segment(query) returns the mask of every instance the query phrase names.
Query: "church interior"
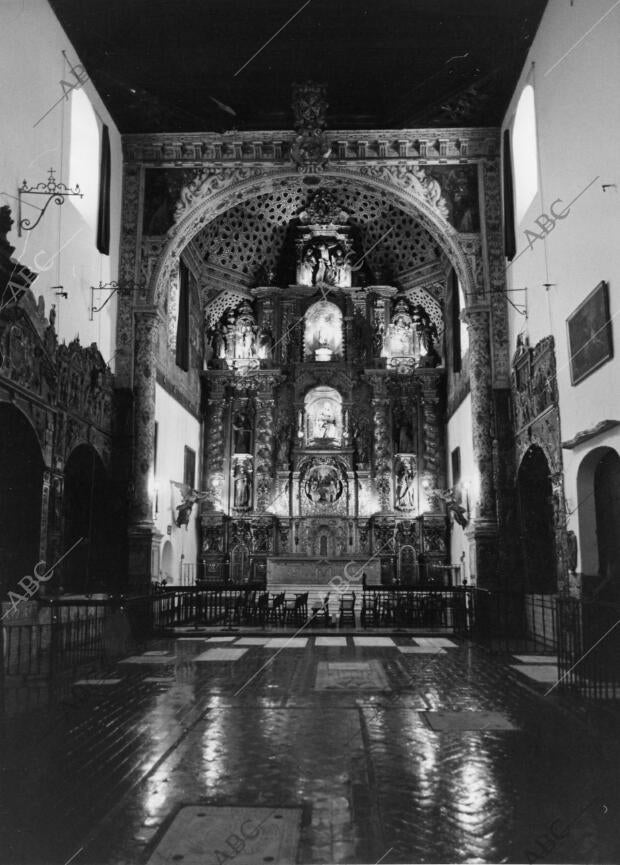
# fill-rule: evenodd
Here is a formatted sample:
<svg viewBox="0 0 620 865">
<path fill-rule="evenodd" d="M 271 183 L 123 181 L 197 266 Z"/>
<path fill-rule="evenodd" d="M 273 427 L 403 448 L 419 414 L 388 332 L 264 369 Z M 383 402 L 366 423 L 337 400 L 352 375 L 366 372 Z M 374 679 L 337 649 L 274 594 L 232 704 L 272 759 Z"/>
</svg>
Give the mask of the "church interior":
<svg viewBox="0 0 620 865">
<path fill-rule="evenodd" d="M 3 0 L 0 42 L 6 59 L 0 177 L 0 725 L 2 775 L 0 863 L 351 863 L 619 861 L 617 756 L 620 683 L 620 363 L 617 354 L 620 159 L 616 145 L 620 4 L 610 0 L 385 0 L 381 3 L 272 0 Z"/>
</svg>

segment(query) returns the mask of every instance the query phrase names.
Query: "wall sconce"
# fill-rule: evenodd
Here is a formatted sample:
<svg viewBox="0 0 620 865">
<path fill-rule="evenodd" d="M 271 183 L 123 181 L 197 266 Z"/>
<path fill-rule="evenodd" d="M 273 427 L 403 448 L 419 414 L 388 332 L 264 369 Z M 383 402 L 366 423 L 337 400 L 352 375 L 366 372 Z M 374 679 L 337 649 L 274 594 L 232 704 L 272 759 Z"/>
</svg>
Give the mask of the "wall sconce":
<svg viewBox="0 0 620 865">
<path fill-rule="evenodd" d="M 50 168 L 47 182 L 41 182 L 33 186 L 28 186 L 26 179 L 18 189 L 18 236 L 22 237 L 22 231 L 31 231 L 38 225 L 52 200 L 60 207 L 64 202 L 66 197 L 75 196 L 83 198 L 84 194 L 80 192 L 79 185 L 72 189 L 61 182 L 57 183 L 54 176 L 54 169 Z M 28 218 L 22 218 L 22 198 L 25 195 L 48 196 L 43 208 L 39 208 L 41 212 L 33 225 Z"/>
<path fill-rule="evenodd" d="M 143 279 L 142 281 L 122 284 L 116 281 L 112 281 L 108 283 L 104 283 L 100 282 L 98 286 L 90 286 L 91 296 L 91 303 L 89 309 L 89 320 L 93 321 L 94 314 L 103 310 L 115 293 L 127 293 L 141 289 L 146 288 L 146 283 Z M 94 301 L 94 295 L 95 291 L 108 291 L 109 295 L 100 306 L 95 306 Z"/>
</svg>

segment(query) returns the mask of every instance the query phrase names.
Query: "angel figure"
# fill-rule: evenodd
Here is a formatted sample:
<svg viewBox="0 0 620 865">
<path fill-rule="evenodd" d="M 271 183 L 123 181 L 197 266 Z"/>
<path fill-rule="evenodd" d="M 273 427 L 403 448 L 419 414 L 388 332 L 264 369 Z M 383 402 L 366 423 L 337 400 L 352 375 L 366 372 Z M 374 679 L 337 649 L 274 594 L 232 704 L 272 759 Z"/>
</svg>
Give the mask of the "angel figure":
<svg viewBox="0 0 620 865">
<path fill-rule="evenodd" d="M 203 501 L 207 499 L 209 494 L 206 492 L 199 491 L 186 484 L 172 481 L 171 484 L 179 489 L 182 497 L 182 503 L 175 508 L 178 512 L 175 523 L 177 527 L 188 526 L 192 510 L 195 503 Z"/>
</svg>

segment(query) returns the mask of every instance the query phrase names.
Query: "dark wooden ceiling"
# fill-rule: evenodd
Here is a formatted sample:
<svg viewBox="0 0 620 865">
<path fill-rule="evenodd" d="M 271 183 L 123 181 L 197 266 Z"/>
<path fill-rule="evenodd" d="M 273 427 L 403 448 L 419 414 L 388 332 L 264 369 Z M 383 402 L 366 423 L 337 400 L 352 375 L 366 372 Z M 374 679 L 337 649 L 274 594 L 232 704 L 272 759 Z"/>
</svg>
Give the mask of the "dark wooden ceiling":
<svg viewBox="0 0 620 865">
<path fill-rule="evenodd" d="M 311 79 L 328 85 L 328 126 L 334 129 L 391 128 L 438 126 L 497 125 L 501 120 L 547 0 L 361 0 L 151 0 L 49 0 L 94 83 L 122 132 L 159 132 L 291 129 L 291 83 Z"/>
</svg>

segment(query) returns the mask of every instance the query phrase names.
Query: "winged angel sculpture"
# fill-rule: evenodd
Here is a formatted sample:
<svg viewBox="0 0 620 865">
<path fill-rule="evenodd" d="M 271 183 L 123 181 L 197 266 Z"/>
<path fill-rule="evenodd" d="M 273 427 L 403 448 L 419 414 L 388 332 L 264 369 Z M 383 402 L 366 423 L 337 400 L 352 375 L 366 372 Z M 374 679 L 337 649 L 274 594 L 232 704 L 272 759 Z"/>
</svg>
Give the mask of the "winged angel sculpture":
<svg viewBox="0 0 620 865">
<path fill-rule="evenodd" d="M 176 527 L 188 526 L 192 510 L 195 503 L 206 500 L 209 496 L 209 493 L 196 490 L 186 484 L 178 482 L 170 481 L 173 486 L 180 490 L 182 500 L 181 504 L 176 507 L 177 512 L 177 516 L 175 520 Z"/>
</svg>

